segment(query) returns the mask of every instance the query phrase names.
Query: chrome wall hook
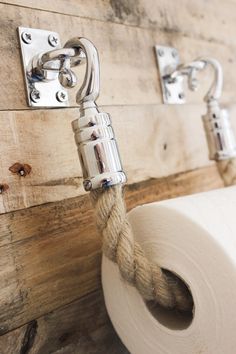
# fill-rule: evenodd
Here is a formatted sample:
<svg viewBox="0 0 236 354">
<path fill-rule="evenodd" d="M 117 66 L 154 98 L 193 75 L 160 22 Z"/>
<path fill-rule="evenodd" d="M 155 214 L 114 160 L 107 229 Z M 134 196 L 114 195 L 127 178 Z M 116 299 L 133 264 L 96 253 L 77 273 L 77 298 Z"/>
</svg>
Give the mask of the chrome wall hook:
<svg viewBox="0 0 236 354">
<path fill-rule="evenodd" d="M 96 104 L 96 100 L 99 96 L 100 84 L 100 73 L 99 60 L 97 50 L 93 44 L 88 39 L 76 37 L 67 42 L 65 46 L 75 48 L 84 52 L 86 57 L 86 72 L 84 80 L 77 94 L 77 101 L 80 106 L 80 117 L 73 122 L 72 125 L 75 135 L 75 139 L 78 149 L 84 180 L 84 187 L 86 191 L 99 188 L 106 188 L 113 185 L 125 183 L 126 177 L 123 171 L 118 149 L 111 123 L 110 116 L 106 113 L 100 112 Z"/>
<path fill-rule="evenodd" d="M 117 145 L 111 123 L 110 116 L 106 113 L 100 112 L 97 106 L 96 101 L 99 95 L 100 87 L 100 71 L 98 53 L 92 42 L 85 38 L 76 37 L 69 40 L 62 49 L 59 35 L 53 32 L 20 27 L 18 29 L 29 105 L 33 107 L 64 107 L 68 106 L 68 96 L 64 87 L 68 88 L 73 87 L 77 84 L 77 78 L 72 68 L 81 64 L 86 63 L 86 73 L 82 84 L 77 93 L 76 99 L 80 109 L 80 117 L 72 123 L 84 178 L 84 187 L 86 191 L 97 188 L 106 187 L 126 182 L 126 177 L 123 171 Z"/>
<path fill-rule="evenodd" d="M 222 94 L 223 80 L 223 74 L 222 67 L 216 59 L 208 57 L 204 58 L 204 57 L 195 60 L 187 64 L 180 65 L 167 76 L 164 78 L 168 81 L 174 83 L 177 78 L 183 76 L 187 77 L 188 86 L 191 91 L 195 91 L 199 88 L 199 83 L 197 77 L 197 73 L 205 69 L 209 66 L 213 67 L 214 74 L 214 78 L 209 89 L 204 98 L 205 101 L 208 102 L 212 100 L 219 100 Z"/>
<path fill-rule="evenodd" d="M 83 83 L 78 91 L 76 96 L 76 100 L 80 107 L 81 113 L 83 114 L 84 109 L 88 109 L 90 107 L 91 109 L 95 107 L 97 109 L 95 103 L 99 95 L 100 87 L 100 72 L 98 55 L 97 50 L 93 44 L 88 40 L 84 38 L 75 37 L 67 42 L 65 45 L 66 48 L 72 48 L 84 54 L 86 63 L 86 71 Z"/>
<path fill-rule="evenodd" d="M 202 118 L 207 140 L 209 152 L 209 158 L 212 160 L 221 160 L 236 157 L 236 143 L 233 131 L 230 124 L 227 109 L 220 109 L 219 101 L 221 97 L 223 85 L 223 74 L 222 67 L 216 59 L 208 57 L 199 58 L 187 64 L 179 65 L 179 59 L 177 50 L 171 47 L 157 46 L 155 48 L 160 73 L 164 104 L 181 104 L 185 103 L 184 82 L 184 78 L 187 78 L 188 88 L 192 91 L 196 91 L 199 85 L 197 77 L 198 72 L 204 70 L 211 65 L 214 71 L 214 78 L 207 93 L 203 98 L 207 105 L 207 112 Z"/>
<path fill-rule="evenodd" d="M 65 107 L 69 105 L 68 99 L 68 95 L 65 89 L 73 87 L 77 84 L 77 78 L 72 68 L 78 65 L 85 63 L 86 59 L 83 51 L 75 48 L 62 48 L 61 45 L 59 35 L 54 32 L 29 28 L 19 27 L 18 29 L 23 66 L 28 102 L 29 106 L 34 107 L 45 107 L 49 108 L 56 107 Z"/>
</svg>

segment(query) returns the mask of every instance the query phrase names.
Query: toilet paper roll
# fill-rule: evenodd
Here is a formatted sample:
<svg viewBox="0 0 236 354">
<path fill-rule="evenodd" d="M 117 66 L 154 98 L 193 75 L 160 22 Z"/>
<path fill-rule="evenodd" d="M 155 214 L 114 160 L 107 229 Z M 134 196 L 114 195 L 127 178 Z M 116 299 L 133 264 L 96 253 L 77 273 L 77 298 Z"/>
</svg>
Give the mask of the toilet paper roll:
<svg viewBox="0 0 236 354">
<path fill-rule="evenodd" d="M 155 309 L 156 313 L 150 311 L 135 288 L 130 286 L 122 280 L 116 265 L 103 256 L 102 266 L 102 279 L 106 305 L 113 324 L 118 334 L 125 345 L 132 354 L 236 354 L 236 186 L 223 189 L 209 192 L 145 205 L 134 209 L 129 214 L 129 219 L 134 231 L 136 240 L 141 244 L 150 260 L 175 273 L 187 283 L 191 291 L 194 302 L 194 311 L 193 318 L 182 316 L 172 311 L 161 310 Z"/>
</svg>

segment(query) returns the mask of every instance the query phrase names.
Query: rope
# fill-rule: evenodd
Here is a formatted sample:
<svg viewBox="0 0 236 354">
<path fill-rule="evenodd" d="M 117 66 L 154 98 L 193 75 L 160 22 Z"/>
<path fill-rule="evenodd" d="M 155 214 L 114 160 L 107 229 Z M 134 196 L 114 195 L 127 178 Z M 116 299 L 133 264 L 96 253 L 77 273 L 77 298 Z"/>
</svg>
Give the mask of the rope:
<svg viewBox="0 0 236 354">
<path fill-rule="evenodd" d="M 118 185 L 106 189 L 95 190 L 91 192 L 92 199 L 95 204 L 95 210 L 97 225 L 103 239 L 103 254 L 118 265 L 122 278 L 132 285 L 136 287 L 144 300 L 148 301 L 153 300 L 163 307 L 170 309 L 176 309 L 182 311 L 192 311 L 193 305 L 193 301 L 190 293 L 186 285 L 177 277 L 173 274 L 162 269 L 156 264 L 149 261 L 144 252 L 138 243 L 134 241 L 134 237 L 132 229 L 127 219 L 126 208 L 122 192 L 122 186 Z"/>
<path fill-rule="evenodd" d="M 135 241 L 131 226 L 127 218 L 125 202 L 123 196 L 122 186 L 118 185 L 105 189 L 98 189 L 91 192 L 91 196 L 95 206 L 95 212 L 97 225 L 103 240 L 103 252 L 106 257 L 117 264 L 122 278 L 131 285 L 135 286 L 145 301 L 154 301 L 163 307 L 169 309 L 175 309 L 181 311 L 192 311 L 193 307 L 193 300 L 190 292 L 184 282 L 172 273 L 163 269 L 156 264 L 149 261 L 140 245 Z M 236 159 L 216 161 L 220 175 L 224 182 L 225 186 L 236 184 Z"/>
<path fill-rule="evenodd" d="M 225 186 L 229 186 L 234 185 L 236 184 L 236 158 L 233 158 L 231 159 L 216 161 L 216 164 L 220 175 L 223 181 Z"/>
</svg>

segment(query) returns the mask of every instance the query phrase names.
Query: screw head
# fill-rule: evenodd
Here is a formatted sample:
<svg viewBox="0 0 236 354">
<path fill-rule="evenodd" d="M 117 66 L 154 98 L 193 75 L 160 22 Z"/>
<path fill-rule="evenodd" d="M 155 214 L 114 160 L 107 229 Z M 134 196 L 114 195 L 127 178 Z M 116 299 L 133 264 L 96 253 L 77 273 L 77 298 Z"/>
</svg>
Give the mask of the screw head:
<svg viewBox="0 0 236 354">
<path fill-rule="evenodd" d="M 178 94 L 179 99 L 184 99 L 185 97 L 184 93 L 182 91 L 180 94 L 179 92 L 179 96 Z"/>
<path fill-rule="evenodd" d="M 163 49 L 158 49 L 158 54 L 160 57 L 164 56 L 164 52 Z"/>
<path fill-rule="evenodd" d="M 38 89 L 33 89 L 30 94 L 30 96 L 31 100 L 35 103 L 39 102 L 40 98 L 41 98 L 40 91 L 36 90 Z"/>
<path fill-rule="evenodd" d="M 21 37 L 24 42 L 24 43 L 29 44 L 33 43 L 32 42 L 32 37 L 31 33 L 27 32 L 22 32 Z"/>
<path fill-rule="evenodd" d="M 53 34 L 50 34 L 48 37 L 48 41 L 49 43 L 52 47 L 56 47 L 59 43 L 59 37 L 58 39 L 57 35 Z"/>
<path fill-rule="evenodd" d="M 60 90 L 56 93 L 56 97 L 59 102 L 64 102 L 68 101 L 68 95 L 66 91 L 64 90 Z"/>
<path fill-rule="evenodd" d="M 20 171 L 19 169 L 19 173 L 21 176 L 25 176 L 25 172 L 22 168 Z"/>
<path fill-rule="evenodd" d="M 111 179 L 109 178 L 105 178 L 107 179 L 102 180 L 101 187 L 105 189 L 109 187 L 110 187 L 111 183 Z"/>
<path fill-rule="evenodd" d="M 92 187 L 92 182 L 89 180 L 84 180 L 83 184 L 85 191 L 90 191 Z"/>
</svg>

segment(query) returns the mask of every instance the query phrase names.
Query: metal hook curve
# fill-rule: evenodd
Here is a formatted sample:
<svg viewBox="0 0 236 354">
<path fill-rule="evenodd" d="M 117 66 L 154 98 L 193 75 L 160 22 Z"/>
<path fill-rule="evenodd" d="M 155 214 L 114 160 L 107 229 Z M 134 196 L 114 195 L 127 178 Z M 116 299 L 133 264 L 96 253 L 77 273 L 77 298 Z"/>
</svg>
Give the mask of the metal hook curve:
<svg viewBox="0 0 236 354">
<path fill-rule="evenodd" d="M 223 72 L 222 67 L 218 60 L 209 57 L 203 58 L 205 57 L 198 59 L 199 60 L 205 62 L 206 65 L 211 65 L 214 71 L 214 80 L 209 90 L 204 98 L 205 101 L 208 102 L 214 100 L 219 100 L 222 94 L 223 82 Z"/>
<path fill-rule="evenodd" d="M 195 80 L 195 75 L 196 71 L 200 71 L 206 68 L 207 65 L 211 65 L 214 71 L 214 78 L 213 82 L 204 98 L 205 102 L 215 101 L 219 100 L 221 96 L 222 92 L 223 82 L 223 72 L 221 64 L 216 59 L 208 57 L 201 57 L 185 65 L 181 65 L 169 76 L 174 80 L 177 76 L 186 75 L 190 78 L 189 84 L 191 90 L 191 75 L 193 74 Z M 194 89 L 194 84 L 193 87 Z"/>
<path fill-rule="evenodd" d="M 76 100 L 79 105 L 86 102 L 95 102 L 99 95 L 100 87 L 100 74 L 98 53 L 96 48 L 91 41 L 85 38 L 81 37 L 76 37 L 71 39 L 66 43 L 64 47 L 69 48 L 73 48 L 78 49 L 84 52 L 86 56 L 86 72 L 84 80 L 76 96 Z"/>
</svg>

